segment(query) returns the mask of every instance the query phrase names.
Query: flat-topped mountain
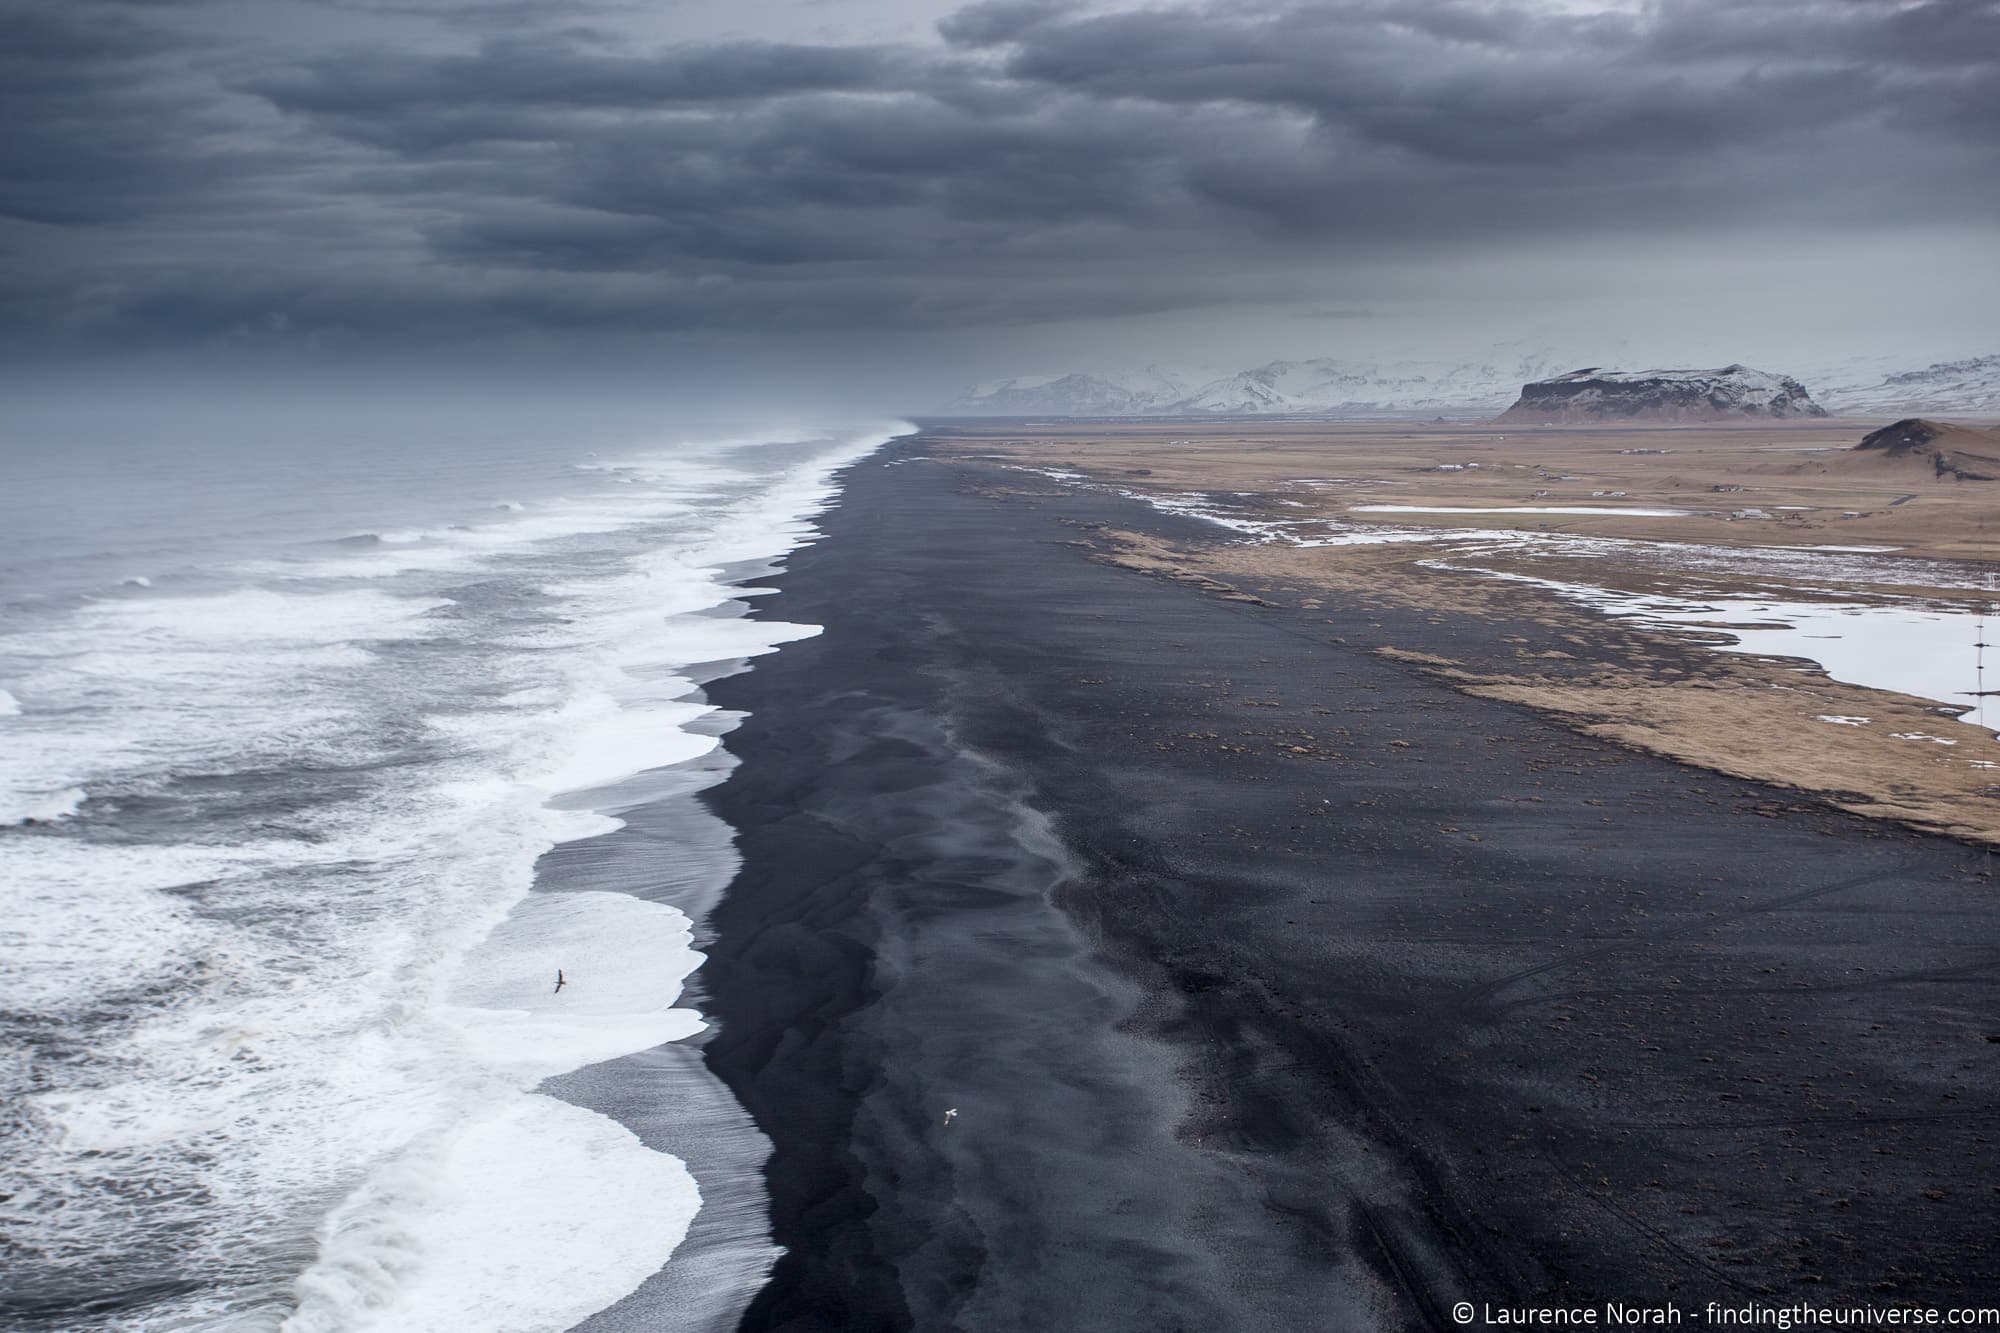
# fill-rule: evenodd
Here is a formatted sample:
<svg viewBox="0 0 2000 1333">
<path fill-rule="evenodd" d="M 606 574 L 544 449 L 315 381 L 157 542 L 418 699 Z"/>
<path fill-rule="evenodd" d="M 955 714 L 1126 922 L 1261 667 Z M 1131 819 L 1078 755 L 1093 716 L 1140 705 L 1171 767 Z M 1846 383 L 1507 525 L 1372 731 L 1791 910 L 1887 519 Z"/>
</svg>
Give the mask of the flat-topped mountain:
<svg viewBox="0 0 2000 1333">
<path fill-rule="evenodd" d="M 1734 364 L 1715 370 L 1678 369 L 1625 372 L 1591 367 L 1523 385 L 1519 400 L 1499 417 L 1500 421 L 1528 423 L 1570 423 L 1622 420 L 1695 421 L 1749 418 L 1826 417 L 1826 412 L 1797 380 Z"/>
<path fill-rule="evenodd" d="M 1930 468 L 1934 477 L 1982 481 L 2000 480 L 2000 432 L 1979 430 L 1921 418 L 1907 418 L 1868 434 L 1851 453 L 1887 460 L 1904 460 Z"/>
</svg>

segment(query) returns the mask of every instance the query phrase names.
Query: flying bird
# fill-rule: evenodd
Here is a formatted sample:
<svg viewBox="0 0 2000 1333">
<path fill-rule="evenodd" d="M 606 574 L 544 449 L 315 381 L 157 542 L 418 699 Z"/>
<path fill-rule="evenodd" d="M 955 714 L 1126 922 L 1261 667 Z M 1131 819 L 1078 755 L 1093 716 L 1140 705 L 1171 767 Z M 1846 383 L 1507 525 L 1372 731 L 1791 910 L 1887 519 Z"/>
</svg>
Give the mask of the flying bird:
<svg viewBox="0 0 2000 1333">
<path fill-rule="evenodd" d="M 559 968 L 553 992 L 559 994 L 566 984 L 566 980 L 564 976 L 563 970 Z"/>
<path fill-rule="evenodd" d="M 944 1124 L 947 1128 L 959 1114 L 957 1108 L 949 1108 L 944 1113 Z"/>
</svg>

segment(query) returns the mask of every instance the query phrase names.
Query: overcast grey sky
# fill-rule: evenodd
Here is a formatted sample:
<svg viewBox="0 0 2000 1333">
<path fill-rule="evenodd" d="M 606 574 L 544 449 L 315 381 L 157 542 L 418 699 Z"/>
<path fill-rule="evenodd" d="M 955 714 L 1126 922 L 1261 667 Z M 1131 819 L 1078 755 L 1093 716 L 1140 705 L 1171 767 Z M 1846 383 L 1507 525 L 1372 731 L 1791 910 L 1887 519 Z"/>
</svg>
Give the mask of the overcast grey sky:
<svg viewBox="0 0 2000 1333">
<path fill-rule="evenodd" d="M 2000 350 L 2000 4 L 1979 0 L 1236 0 L 1155 5 L 851 0 L 0 0 L 1 337 L 11 356 L 187 353 L 330 359 L 363 355 L 806 363 L 891 384 L 1157 359 L 1238 367 L 1279 355 L 1469 355 L 1494 342 L 1547 343 L 1600 359 L 1785 361 L 1880 353 L 1919 359 Z"/>
</svg>

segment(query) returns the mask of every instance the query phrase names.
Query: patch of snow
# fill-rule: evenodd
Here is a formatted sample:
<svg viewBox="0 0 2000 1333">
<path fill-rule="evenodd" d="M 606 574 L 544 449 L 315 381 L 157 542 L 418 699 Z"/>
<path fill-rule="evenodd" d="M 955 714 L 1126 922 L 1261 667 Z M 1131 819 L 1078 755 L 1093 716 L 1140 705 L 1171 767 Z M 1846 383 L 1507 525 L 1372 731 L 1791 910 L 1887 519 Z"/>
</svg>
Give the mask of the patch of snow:
<svg viewBox="0 0 2000 1333">
<path fill-rule="evenodd" d="M 1504 506 L 1482 507 L 1456 506 L 1418 506 L 1387 504 L 1364 504 L 1350 507 L 1350 512 L 1367 512 L 1433 514 L 1517 514 L 1662 517 L 1694 516 L 1702 511 L 1664 508 L 1568 506 Z"/>
</svg>

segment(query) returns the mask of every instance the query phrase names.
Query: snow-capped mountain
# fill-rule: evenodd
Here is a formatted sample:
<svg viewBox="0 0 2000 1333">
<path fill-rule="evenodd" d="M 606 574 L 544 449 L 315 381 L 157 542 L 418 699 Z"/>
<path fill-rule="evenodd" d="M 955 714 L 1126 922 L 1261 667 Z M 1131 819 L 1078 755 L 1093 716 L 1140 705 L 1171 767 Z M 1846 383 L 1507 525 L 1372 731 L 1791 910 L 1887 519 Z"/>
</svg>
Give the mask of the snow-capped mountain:
<svg viewBox="0 0 2000 1333">
<path fill-rule="evenodd" d="M 1126 416 L 1155 414 L 1158 404 L 1178 402 L 1190 394 L 1194 378 L 1152 366 L 1139 371 L 1106 374 L 1072 373 L 1009 378 L 975 386 L 945 410 L 982 415 Z"/>
<path fill-rule="evenodd" d="M 1359 418 L 1409 416 L 1491 417 L 1515 402 L 1524 385 L 1575 369 L 1580 360 L 1547 351 L 1522 351 L 1518 346 L 1498 350 L 1481 360 L 1372 362 L 1326 358 L 1278 361 L 1230 374 L 1150 368 L 1125 374 L 1076 372 L 1001 380 L 972 388 L 939 410 L 951 415 L 1095 417 L 1234 415 L 1291 415 Z M 1922 412 L 1944 415 L 2000 415 L 2000 356 L 1985 356 L 1911 369 L 1887 358 L 1852 359 L 1797 376 L 1813 401 L 1838 414 L 1894 416 Z"/>
<path fill-rule="evenodd" d="M 1920 369 L 1901 369 L 1880 360 L 1831 367 L 1809 378 L 1817 397 L 1833 411 L 1854 415 L 1888 415 L 1921 411 L 1943 415 L 2000 415 L 2000 354 L 1936 363 Z"/>
<path fill-rule="evenodd" d="M 1798 380 L 1735 364 L 1715 370 L 1675 369 L 1620 371 L 1588 368 L 1525 384 L 1518 399 L 1499 419 L 1506 422 L 1579 422 L 1626 419 L 1678 421 L 1765 418 L 1825 417 L 1827 413 Z"/>
<path fill-rule="evenodd" d="M 1513 401 L 1522 383 L 1560 368 L 1562 363 L 1543 353 L 1463 363 L 1421 362 L 1370 363 L 1329 358 L 1276 362 L 1231 374 L 1203 378 L 1151 369 L 1136 375 L 1069 374 L 1004 380 L 971 389 L 943 409 L 946 413 L 974 415 L 1122 416 L 1253 415 L 1396 415 L 1418 413 L 1492 414 Z"/>
</svg>

